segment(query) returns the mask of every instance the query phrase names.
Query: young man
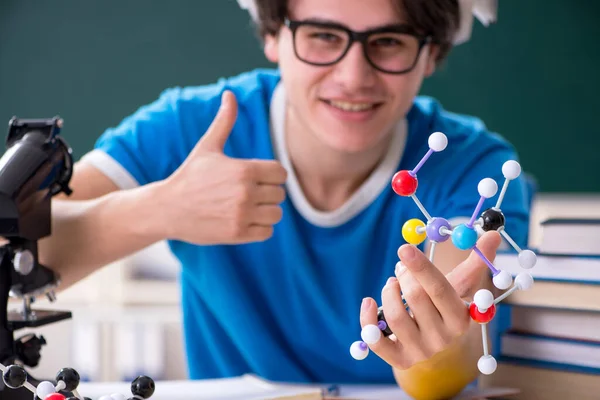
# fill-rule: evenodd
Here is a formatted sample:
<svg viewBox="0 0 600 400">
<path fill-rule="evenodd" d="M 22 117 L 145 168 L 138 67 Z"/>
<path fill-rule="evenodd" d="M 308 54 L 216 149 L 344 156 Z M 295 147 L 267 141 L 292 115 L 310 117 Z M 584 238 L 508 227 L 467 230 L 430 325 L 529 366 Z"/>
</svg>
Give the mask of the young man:
<svg viewBox="0 0 600 400">
<path fill-rule="evenodd" d="M 477 359 L 482 355 L 480 327 L 470 321 L 462 300 L 471 298 L 476 289 L 490 286 L 489 271 L 477 256 L 455 249 L 449 241 L 438 246 L 434 267 L 420 250 L 404 243 L 400 226 L 410 218 L 424 218 L 411 199 L 398 197 L 391 189 L 391 177 L 400 169 L 413 169 L 428 149 L 428 135 L 439 130 L 448 136 L 448 148 L 434 155 L 419 172 L 418 196 L 431 214 L 457 221 L 470 217 L 478 202 L 477 183 L 486 176 L 502 182 L 502 163 L 517 156 L 511 146 L 474 118 L 448 113 L 432 98 L 417 97 L 422 82 L 447 55 L 460 21 L 457 0 L 424 1 L 374 0 L 258 0 L 257 7 L 266 57 L 278 65 L 278 70 L 254 70 L 207 86 L 170 89 L 104 134 L 75 168 L 72 198 L 55 201 L 53 236 L 40 243 L 42 261 L 60 273 L 66 287 L 106 264 L 166 238 L 182 265 L 181 280 L 187 354 L 191 379 L 231 376 L 251 372 L 276 381 L 389 383 L 395 381 L 417 398 L 446 398 L 462 389 L 477 376 Z M 382 304 L 394 335 L 371 347 L 375 355 L 358 362 L 350 356 L 349 345 L 360 337 L 361 326 L 376 322 L 377 304 Z M 528 211 L 521 179 L 510 185 L 503 204 L 508 229 L 520 245 L 526 236 Z M 480 238 L 479 248 L 491 259 L 500 243 L 499 235 L 491 233 Z M 399 256 L 406 269 L 393 274 Z M 406 312 L 401 300 L 401 289 L 413 315 Z"/>
</svg>

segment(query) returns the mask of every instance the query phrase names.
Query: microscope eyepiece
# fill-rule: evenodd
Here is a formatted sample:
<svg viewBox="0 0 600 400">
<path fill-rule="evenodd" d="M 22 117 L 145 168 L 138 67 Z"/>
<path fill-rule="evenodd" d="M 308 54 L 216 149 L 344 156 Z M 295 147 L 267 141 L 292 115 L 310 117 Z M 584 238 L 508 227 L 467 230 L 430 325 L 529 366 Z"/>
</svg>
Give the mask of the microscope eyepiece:
<svg viewBox="0 0 600 400">
<path fill-rule="evenodd" d="M 6 143 L 7 149 L 0 161 L 0 237 L 20 237 L 31 240 L 37 240 L 50 234 L 50 222 L 51 218 L 50 205 L 51 198 L 60 192 L 71 193 L 69 185 L 72 174 L 73 163 L 71 150 L 59 134 L 63 123 L 59 117 L 48 119 L 19 119 L 14 117 L 10 120 Z"/>
</svg>

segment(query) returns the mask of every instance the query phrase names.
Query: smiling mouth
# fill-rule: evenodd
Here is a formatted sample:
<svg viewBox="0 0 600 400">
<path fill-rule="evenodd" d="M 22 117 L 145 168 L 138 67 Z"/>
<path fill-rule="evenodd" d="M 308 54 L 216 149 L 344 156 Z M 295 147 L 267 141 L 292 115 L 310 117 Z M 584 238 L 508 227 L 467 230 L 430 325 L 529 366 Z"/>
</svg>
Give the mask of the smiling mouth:
<svg viewBox="0 0 600 400">
<path fill-rule="evenodd" d="M 343 111 L 352 112 L 360 112 L 369 111 L 375 109 L 383 103 L 350 102 L 333 100 L 322 100 L 327 104 Z"/>
</svg>

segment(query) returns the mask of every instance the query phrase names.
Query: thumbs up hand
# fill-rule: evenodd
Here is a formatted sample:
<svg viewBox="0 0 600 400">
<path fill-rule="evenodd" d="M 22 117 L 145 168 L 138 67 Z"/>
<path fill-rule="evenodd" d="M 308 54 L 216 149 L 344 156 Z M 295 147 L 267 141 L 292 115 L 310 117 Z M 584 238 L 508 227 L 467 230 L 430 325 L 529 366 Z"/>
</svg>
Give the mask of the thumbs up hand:
<svg viewBox="0 0 600 400">
<path fill-rule="evenodd" d="M 285 198 L 285 192 L 282 186 L 287 178 L 287 172 L 278 161 L 270 160 L 231 159 L 223 153 L 223 149 L 234 125 L 237 115 L 237 103 L 234 94 L 228 91 L 223 93 L 221 106 L 211 125 L 183 163 L 171 176 L 161 183 L 162 197 L 169 200 L 164 202 L 164 212 L 168 222 L 167 230 L 168 238 L 200 244 L 230 244 L 263 241 L 272 236 L 273 226 L 282 219 L 282 211 L 280 204 Z"/>
</svg>

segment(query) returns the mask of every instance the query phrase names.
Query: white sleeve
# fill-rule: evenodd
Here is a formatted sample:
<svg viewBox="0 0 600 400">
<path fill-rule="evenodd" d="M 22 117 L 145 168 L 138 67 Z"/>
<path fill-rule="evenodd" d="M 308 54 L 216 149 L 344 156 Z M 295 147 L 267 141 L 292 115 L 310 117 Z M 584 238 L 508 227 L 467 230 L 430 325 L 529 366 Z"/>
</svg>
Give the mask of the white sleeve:
<svg viewBox="0 0 600 400">
<path fill-rule="evenodd" d="M 94 149 L 83 156 L 80 161 L 94 166 L 113 181 L 120 189 L 131 189 L 139 186 L 139 184 L 135 178 L 116 160 L 105 152 L 98 149 Z"/>
</svg>

